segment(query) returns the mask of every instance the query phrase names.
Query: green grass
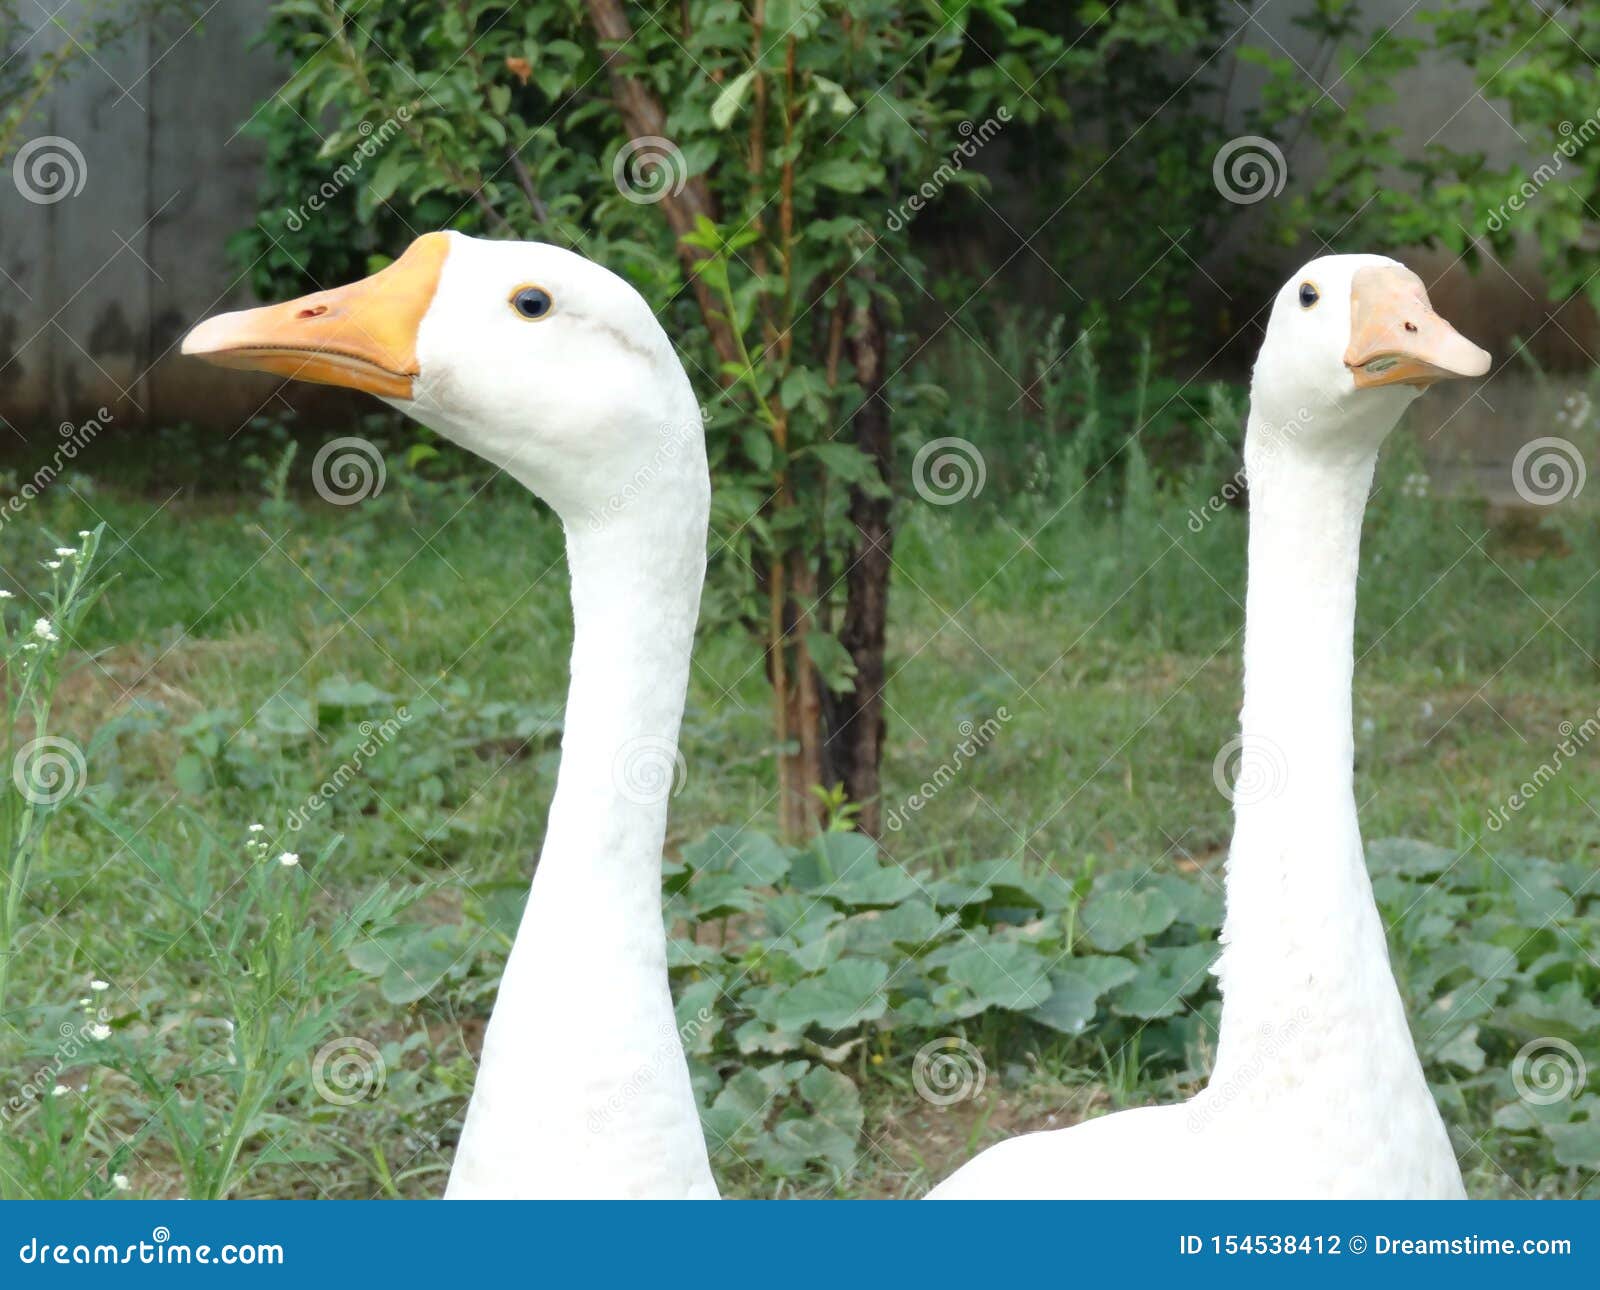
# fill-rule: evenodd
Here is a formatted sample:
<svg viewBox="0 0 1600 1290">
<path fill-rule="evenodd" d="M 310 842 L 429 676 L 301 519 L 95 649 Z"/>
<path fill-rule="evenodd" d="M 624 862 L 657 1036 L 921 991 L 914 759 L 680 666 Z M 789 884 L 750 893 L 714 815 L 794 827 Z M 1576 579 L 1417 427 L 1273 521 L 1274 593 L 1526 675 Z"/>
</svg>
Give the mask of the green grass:
<svg viewBox="0 0 1600 1290">
<path fill-rule="evenodd" d="M 23 597 L 42 583 L 38 561 L 58 539 L 106 522 L 102 561 L 116 579 L 75 641 L 57 699 L 56 727 L 88 749 L 87 791 L 59 813 L 31 882 L 0 1040 L 0 1079 L 8 1096 L 43 1070 L 71 1091 L 8 1111 L 5 1194 L 101 1194 L 123 1173 L 132 1195 L 431 1195 L 440 1191 L 499 964 L 540 840 L 553 777 L 570 634 L 560 533 L 548 514 L 504 480 L 436 484 L 408 477 L 396 461 L 382 497 L 343 509 L 295 491 L 166 497 L 108 478 L 57 484 L 0 530 L 0 581 Z M 1230 826 L 1211 762 L 1237 725 L 1244 515 L 1228 510 L 1192 532 L 1185 521 L 1232 469 L 1210 461 L 1158 489 L 1134 461 L 1115 509 L 1104 491 L 1029 493 L 941 509 L 907 502 L 896 552 L 886 804 L 902 808 L 972 728 L 1005 708 L 999 732 L 885 842 L 891 859 L 936 873 L 999 857 L 1020 857 L 1030 872 L 1182 873 L 1213 881 Z M 1402 497 L 1405 451 L 1385 465 L 1365 537 L 1356 683 L 1358 783 L 1365 833 L 1592 865 L 1600 858 L 1600 799 L 1592 763 L 1580 760 L 1491 836 L 1486 815 L 1551 755 L 1561 724 L 1594 714 L 1600 634 L 1593 512 L 1566 510 L 1509 522 L 1476 504 Z M 862 1164 L 847 1181 L 732 1167 L 725 1178 L 737 1193 L 917 1194 L 950 1162 L 1006 1132 L 1167 1095 L 1194 1072 L 1141 1059 L 1139 1048 L 1043 1035 L 992 1009 L 965 1026 L 992 1073 L 983 1100 L 938 1113 L 911 1091 L 911 1050 L 885 1042 L 850 1059 L 868 1108 Z M 768 696 L 757 653 L 735 627 L 703 624 L 683 734 L 689 776 L 673 807 L 669 853 L 714 825 L 774 825 Z M 1488 1142 L 1463 1154 L 1475 1194 L 1571 1193 L 1592 1182 L 1468 1119 L 1457 1131 Z M 316 1091 L 317 1050 L 341 1038 L 371 1044 L 382 1057 L 383 1083 L 346 1104 Z M 382 722 L 403 706 L 411 716 L 298 831 L 285 822 L 364 742 L 358 721 Z M 395 926 L 424 929 L 405 943 L 425 995 L 373 977 L 384 957 L 330 949 L 329 938 L 385 940 Z M 284 1015 L 251 1042 L 284 1052 L 284 1067 L 243 1087 L 236 1030 L 247 1007 Z M 80 1014 L 92 978 L 116 1048 L 60 1055 L 60 1019 Z M 263 878 L 245 829 L 258 821 L 270 848 L 303 860 Z M 226 1136 L 238 1155 L 223 1177 L 204 1172 L 206 1134 Z M 303 981 L 264 988 L 277 952 L 304 958 Z M 348 911 L 380 887 L 390 892 L 350 927 Z"/>
</svg>

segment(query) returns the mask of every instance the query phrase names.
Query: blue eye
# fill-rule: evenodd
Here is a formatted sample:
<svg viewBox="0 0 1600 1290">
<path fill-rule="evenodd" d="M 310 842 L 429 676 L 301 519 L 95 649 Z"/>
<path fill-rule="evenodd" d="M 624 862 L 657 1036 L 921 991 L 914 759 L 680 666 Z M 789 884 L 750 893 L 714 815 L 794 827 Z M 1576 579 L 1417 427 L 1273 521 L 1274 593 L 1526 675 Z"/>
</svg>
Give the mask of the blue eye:
<svg viewBox="0 0 1600 1290">
<path fill-rule="evenodd" d="M 553 300 L 549 293 L 538 287 L 526 286 L 517 289 L 512 295 L 510 303 L 519 315 L 526 319 L 536 320 L 546 317 L 553 309 Z"/>
<path fill-rule="evenodd" d="M 1309 309 L 1317 303 L 1320 298 L 1316 286 L 1308 281 L 1302 283 L 1299 288 L 1298 299 L 1302 308 Z"/>
</svg>

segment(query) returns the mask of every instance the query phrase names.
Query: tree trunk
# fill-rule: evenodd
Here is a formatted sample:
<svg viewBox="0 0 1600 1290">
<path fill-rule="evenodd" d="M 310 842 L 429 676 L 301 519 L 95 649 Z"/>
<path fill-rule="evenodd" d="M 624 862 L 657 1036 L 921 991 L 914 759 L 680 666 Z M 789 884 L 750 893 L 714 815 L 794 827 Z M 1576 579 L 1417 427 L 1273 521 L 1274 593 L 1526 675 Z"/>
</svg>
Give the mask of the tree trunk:
<svg viewBox="0 0 1600 1290">
<path fill-rule="evenodd" d="M 625 129 L 632 138 L 666 137 L 666 111 L 649 84 L 623 70 L 621 51 L 635 35 L 619 0 L 584 0 L 599 41 L 614 47 L 604 55 L 613 95 Z M 695 264 L 708 253 L 684 243 L 682 238 L 693 230 L 700 216 L 716 221 L 715 205 L 704 177 L 697 175 L 674 187 L 670 186 L 659 204 L 676 239 L 676 249 L 719 358 L 724 365 L 737 362 L 738 354 L 728 320 L 723 317 L 709 287 L 695 271 Z M 718 375 L 724 386 L 732 381 L 726 370 Z"/>
<path fill-rule="evenodd" d="M 838 639 L 854 661 L 856 673 L 852 692 L 830 695 L 827 747 L 829 767 L 844 784 L 849 798 L 860 807 L 856 826 L 875 838 L 881 831 L 880 769 L 885 733 L 884 705 L 886 626 L 892 549 L 891 496 L 874 497 L 857 485 L 850 488 L 848 512 L 857 533 L 846 583 L 846 601 Z M 892 479 L 891 409 L 880 394 L 886 374 L 887 340 L 876 302 L 853 309 L 848 345 L 863 400 L 852 421 L 855 443 L 874 463 L 886 487 Z"/>
</svg>

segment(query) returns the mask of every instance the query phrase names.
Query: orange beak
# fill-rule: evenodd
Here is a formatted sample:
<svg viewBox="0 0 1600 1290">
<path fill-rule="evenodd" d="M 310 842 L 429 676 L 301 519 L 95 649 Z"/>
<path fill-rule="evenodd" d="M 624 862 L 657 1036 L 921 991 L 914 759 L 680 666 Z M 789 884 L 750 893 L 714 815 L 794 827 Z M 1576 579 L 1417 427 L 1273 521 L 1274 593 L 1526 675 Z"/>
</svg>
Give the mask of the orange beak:
<svg viewBox="0 0 1600 1290">
<path fill-rule="evenodd" d="M 1452 326 L 1434 312 L 1421 280 L 1401 266 L 1373 266 L 1360 269 L 1352 280 L 1351 340 L 1343 361 L 1352 372 L 1358 390 L 1402 383 L 1424 387 L 1445 379 L 1482 376 L 1489 370 L 1491 355 L 1459 334 Z"/>
<path fill-rule="evenodd" d="M 219 366 L 272 373 L 293 379 L 351 388 L 390 398 L 411 398 L 419 366 L 416 351 L 418 327 L 431 304 L 449 247 L 448 234 L 435 232 L 417 238 L 400 258 L 372 276 L 337 289 L 315 293 L 284 303 L 219 315 L 201 322 L 183 339 L 182 352 Z"/>
</svg>

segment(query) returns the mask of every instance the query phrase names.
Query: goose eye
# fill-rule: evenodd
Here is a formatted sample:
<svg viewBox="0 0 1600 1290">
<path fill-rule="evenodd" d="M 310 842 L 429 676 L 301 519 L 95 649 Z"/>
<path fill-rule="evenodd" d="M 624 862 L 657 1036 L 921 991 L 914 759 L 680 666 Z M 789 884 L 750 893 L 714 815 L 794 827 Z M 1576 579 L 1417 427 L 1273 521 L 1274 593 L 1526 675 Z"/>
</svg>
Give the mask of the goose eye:
<svg viewBox="0 0 1600 1290">
<path fill-rule="evenodd" d="M 534 320 L 542 319 L 553 310 L 553 300 L 549 293 L 539 287 L 525 286 L 517 289 L 513 294 L 510 301 L 513 308 L 525 319 Z"/>
<path fill-rule="evenodd" d="M 1302 308 L 1309 309 L 1317 303 L 1320 297 L 1316 287 L 1308 280 L 1300 285 L 1298 295 L 1299 302 Z"/>
</svg>

